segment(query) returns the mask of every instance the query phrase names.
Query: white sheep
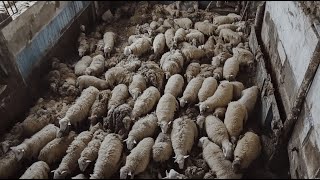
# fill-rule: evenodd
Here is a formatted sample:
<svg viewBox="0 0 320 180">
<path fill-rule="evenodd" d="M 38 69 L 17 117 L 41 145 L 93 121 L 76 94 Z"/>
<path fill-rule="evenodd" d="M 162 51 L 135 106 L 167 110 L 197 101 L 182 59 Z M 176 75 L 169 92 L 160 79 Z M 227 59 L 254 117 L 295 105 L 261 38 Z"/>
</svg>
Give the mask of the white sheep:
<svg viewBox="0 0 320 180">
<path fill-rule="evenodd" d="M 156 108 L 156 114 L 158 122 L 159 127 L 160 125 L 161 130 L 163 133 L 167 133 L 169 129 L 170 125 L 173 120 L 175 112 L 178 110 L 179 106 L 179 105 L 176 99 L 173 95 L 169 94 L 164 94 L 160 99 Z"/>
<path fill-rule="evenodd" d="M 172 144 L 170 136 L 170 134 L 167 134 L 160 132 L 158 136 L 155 141 L 155 143 L 152 148 L 152 156 L 154 161 L 157 162 L 163 162 L 169 160 L 173 152 Z"/>
<path fill-rule="evenodd" d="M 103 48 L 105 56 L 106 58 L 107 54 L 109 58 L 110 56 L 110 55 L 114 47 L 116 39 L 116 34 L 113 32 L 106 32 L 103 37 L 104 44 L 104 48 Z"/>
<path fill-rule="evenodd" d="M 75 68 L 75 73 L 77 76 L 82 75 L 86 74 L 85 73 L 86 68 L 89 67 L 92 61 L 92 58 L 89 56 L 83 56 L 75 65 L 74 70 Z"/>
<path fill-rule="evenodd" d="M 41 115 L 40 117 L 34 114 L 32 114 L 28 116 L 21 124 L 23 131 L 23 135 L 27 137 L 29 137 L 31 136 L 40 130 L 47 125 L 51 123 L 54 123 L 54 118 L 48 114 Z"/>
<path fill-rule="evenodd" d="M 38 161 L 34 163 L 24 172 L 24 174 L 18 179 L 48 179 L 48 174 L 50 170 L 50 168 L 46 162 L 42 161 Z"/>
<path fill-rule="evenodd" d="M 126 179 L 127 175 L 131 175 L 132 180 L 133 179 L 135 174 L 136 175 L 146 170 L 147 167 L 151 159 L 151 155 L 152 149 L 154 142 L 153 138 L 149 137 L 147 137 L 140 141 L 134 149 L 132 149 L 130 154 L 126 157 L 126 161 L 125 166 L 123 166 L 120 170 L 120 179 Z"/>
<path fill-rule="evenodd" d="M 237 46 L 241 41 L 241 35 L 240 37 L 239 33 L 235 32 L 230 29 L 222 29 L 221 31 L 220 29 L 219 37 L 223 39 L 224 41 L 224 42 L 228 43 L 233 46 Z"/>
<path fill-rule="evenodd" d="M 199 144 L 197 145 L 203 148 L 202 154 L 203 158 L 207 163 L 210 168 L 215 174 L 217 179 L 240 179 L 242 178 L 242 174 L 238 174 L 234 172 L 233 173 L 232 164 L 229 160 L 225 159 L 225 157 L 220 147 L 216 144 L 210 141 L 208 137 L 203 137 L 199 139 Z"/>
<path fill-rule="evenodd" d="M 55 170 L 53 170 L 54 174 L 54 179 L 63 179 L 65 178 L 77 169 L 78 165 L 77 161 L 80 157 L 82 152 L 90 141 L 92 139 L 93 133 L 89 131 L 83 131 L 76 137 L 75 138 L 69 146 L 66 152 L 67 153 L 63 158 L 59 165 L 59 167 Z"/>
<path fill-rule="evenodd" d="M 232 31 L 236 31 L 238 28 L 238 26 L 234 24 L 222 24 L 218 26 L 215 32 L 217 33 L 215 34 L 219 34 L 222 29 L 231 29 Z"/>
<path fill-rule="evenodd" d="M 176 31 L 173 39 L 176 46 L 179 42 L 182 42 L 186 40 L 186 30 L 182 28 L 178 28 L 180 29 L 176 29 L 178 30 Z"/>
<path fill-rule="evenodd" d="M 98 130 L 94 132 L 93 137 L 86 147 L 81 153 L 81 155 L 79 159 L 78 158 L 79 169 L 83 172 L 86 170 L 90 163 L 96 161 L 96 160 L 98 157 L 98 153 L 100 146 L 104 139 L 107 134 L 102 129 L 98 129 Z"/>
<path fill-rule="evenodd" d="M 226 107 L 218 107 L 218 109 L 217 107 L 213 113 L 214 116 L 220 119 L 224 119 L 225 117 L 226 109 L 227 111 Z"/>
<path fill-rule="evenodd" d="M 231 143 L 229 139 L 229 135 L 225 125 L 220 119 L 212 115 L 208 115 L 210 116 L 207 116 L 205 122 L 205 126 L 206 132 L 211 141 L 218 145 L 222 148 L 224 156 L 228 159 L 231 160 L 233 153 L 232 143 Z"/>
<path fill-rule="evenodd" d="M 63 118 L 59 121 L 60 129 L 61 132 L 65 132 L 68 126 L 71 125 L 75 125 L 79 123 L 85 119 L 87 117 L 91 107 L 93 104 L 99 92 L 100 91 L 96 88 L 92 86 L 90 86 L 82 91 L 81 95 L 76 100 L 74 104 L 70 107 L 66 113 L 65 117 Z"/>
<path fill-rule="evenodd" d="M 132 118 L 135 119 L 143 115 L 145 115 L 149 113 L 157 103 L 160 98 L 160 93 L 158 89 L 153 86 L 151 86 L 145 90 L 142 94 L 142 95 L 138 97 L 138 98 L 135 102 L 132 112 Z"/>
<path fill-rule="evenodd" d="M 204 80 L 200 89 L 199 88 L 198 96 L 199 102 L 202 102 L 206 100 L 206 99 L 214 94 L 218 86 L 217 80 L 213 77 L 209 77 L 205 79 Z"/>
<path fill-rule="evenodd" d="M 245 89 L 241 92 L 241 97 L 238 101 L 246 107 L 248 114 L 252 112 L 253 111 L 258 97 L 259 91 L 259 90 L 258 86 L 252 86 L 252 87 Z"/>
<path fill-rule="evenodd" d="M 208 56 L 209 58 L 214 56 L 214 52 L 216 41 L 215 43 L 215 38 L 214 36 L 210 36 L 207 41 L 206 41 L 204 45 L 200 45 L 198 48 L 203 50 L 206 54 L 207 58 Z"/>
<path fill-rule="evenodd" d="M 56 162 L 60 161 L 64 156 L 68 147 L 77 135 L 74 131 L 70 131 L 68 135 L 68 136 L 57 138 L 54 139 L 44 146 L 39 153 L 38 159 L 45 162 L 49 165 L 51 165 Z"/>
<path fill-rule="evenodd" d="M 223 76 L 223 67 L 219 67 L 215 68 L 215 70 L 213 72 L 213 77 L 217 79 L 217 80 L 221 80 Z"/>
<path fill-rule="evenodd" d="M 237 20 L 238 19 L 233 18 L 235 17 L 227 16 L 217 16 L 213 18 L 213 24 L 218 25 L 218 26 L 224 24 L 231 24 Z"/>
<path fill-rule="evenodd" d="M 154 39 L 153 43 L 153 47 L 152 48 L 155 54 L 158 55 L 162 55 L 164 53 L 165 45 L 166 47 L 166 42 L 165 35 L 163 33 L 159 33 Z"/>
<path fill-rule="evenodd" d="M 10 178 L 18 171 L 23 167 L 20 166 L 22 166 L 21 162 L 17 159 L 15 154 L 13 151 L 9 151 L 3 155 L 0 159 L 0 178 L 5 179 Z"/>
<path fill-rule="evenodd" d="M 172 128 L 171 135 L 172 146 L 175 154 L 175 158 L 174 156 L 175 161 L 174 162 L 178 163 L 180 169 L 183 169 L 185 160 L 189 155 L 188 154 L 191 150 L 194 143 L 198 136 L 198 132 L 197 127 L 193 120 L 190 119 L 186 117 L 180 117 L 182 118 L 175 119 L 173 122 Z"/>
<path fill-rule="evenodd" d="M 95 56 L 92 59 L 92 61 L 89 67 L 87 68 L 86 69 L 85 74 L 88 75 L 98 76 L 102 74 L 104 72 L 105 64 L 105 58 L 100 54 Z"/>
<path fill-rule="evenodd" d="M 108 102 L 108 113 L 118 106 L 124 103 L 125 103 L 126 99 L 129 98 L 130 94 L 129 96 L 128 87 L 124 84 L 119 84 L 112 90 L 112 94 Z"/>
<path fill-rule="evenodd" d="M 182 48 L 182 53 L 186 59 L 186 61 L 187 63 L 191 61 L 192 60 L 200 60 L 202 58 L 206 55 L 205 51 L 201 49 L 194 46 L 188 46 L 190 47 Z"/>
<path fill-rule="evenodd" d="M 186 40 L 191 43 L 192 41 L 192 45 L 197 46 L 201 45 L 205 43 L 205 37 L 203 33 L 199 31 L 194 29 L 190 29 L 188 34 L 186 36 Z"/>
<path fill-rule="evenodd" d="M 225 124 L 227 129 L 230 136 L 231 141 L 234 145 L 237 140 L 244 127 L 246 121 L 248 116 L 247 113 L 246 107 L 244 105 L 237 101 L 233 101 L 228 104 L 227 110 L 225 114 L 224 124 Z"/>
<path fill-rule="evenodd" d="M 186 77 L 188 83 L 195 77 L 200 73 L 201 69 L 201 67 L 199 63 L 191 63 L 187 66 L 186 71 L 184 76 Z"/>
<path fill-rule="evenodd" d="M 121 157 L 123 149 L 123 145 L 121 139 L 118 134 L 110 133 L 104 139 L 100 146 L 98 153 L 98 157 L 95 164 L 94 168 L 93 173 L 90 178 L 91 179 L 97 179 L 110 178 L 119 168 L 121 160 Z"/>
<path fill-rule="evenodd" d="M 180 103 L 180 107 L 184 107 L 187 104 L 192 104 L 197 102 L 198 100 L 198 93 L 201 87 L 204 80 L 204 78 L 202 77 L 195 77 L 188 83 L 183 93 L 183 95 L 180 99 L 179 97 L 178 99 Z"/>
<path fill-rule="evenodd" d="M 193 22 L 188 18 L 178 18 L 173 20 L 176 25 L 181 28 L 183 28 L 187 30 L 192 28 L 193 24 Z"/>
<path fill-rule="evenodd" d="M 137 121 L 137 123 L 136 121 L 132 127 L 131 131 L 129 132 L 128 137 L 125 141 L 127 145 L 127 149 L 131 150 L 134 148 L 135 144 L 139 143 L 141 140 L 147 137 L 152 137 L 154 134 L 158 126 L 157 122 L 157 118 L 155 114 L 153 113 L 147 115 L 146 116 L 141 118 Z"/>
<path fill-rule="evenodd" d="M 135 100 L 138 98 L 147 87 L 145 77 L 140 74 L 135 74 L 132 79 L 132 81 L 129 86 L 129 92 L 130 94 L 133 98 Z"/>
<path fill-rule="evenodd" d="M 11 147 L 11 149 L 15 154 L 16 158 L 20 161 L 22 158 L 26 158 L 31 159 L 37 157 L 41 149 L 48 143 L 55 138 L 59 128 L 52 124 L 49 124 L 42 129 L 38 132 L 28 139 L 25 139 L 20 145 L 13 147 Z"/>
<path fill-rule="evenodd" d="M 104 91 L 100 91 L 98 95 L 97 94 L 96 99 L 92 106 L 90 111 L 89 114 L 88 120 L 90 120 L 90 122 L 91 126 L 96 124 L 98 119 L 107 115 L 108 106 L 108 102 L 111 96 L 111 91 L 109 90 L 102 90 Z"/>
<path fill-rule="evenodd" d="M 237 48 L 233 48 L 232 50 L 234 57 L 238 60 L 240 65 L 243 65 L 252 66 L 252 65 L 254 62 L 254 55 L 248 50 L 241 48 L 235 47 Z"/>
<path fill-rule="evenodd" d="M 174 42 L 175 30 L 172 28 L 170 28 L 166 30 L 164 36 L 165 34 L 166 44 L 169 49 L 172 49 L 174 44 Z"/>
<path fill-rule="evenodd" d="M 233 56 L 229 53 L 225 52 L 222 52 L 217 55 L 213 57 L 212 58 L 211 64 L 215 67 L 217 68 L 218 67 L 222 67 L 227 59 L 232 57 Z"/>
<path fill-rule="evenodd" d="M 237 145 L 234 151 L 234 159 L 232 165 L 233 169 L 236 171 L 242 170 L 248 168 L 251 163 L 260 155 L 262 148 L 261 142 L 259 136 L 253 132 L 250 132 L 250 131 L 245 133 L 243 137 L 237 142 Z"/>
<path fill-rule="evenodd" d="M 131 54 L 135 55 L 136 56 L 140 56 L 146 53 L 150 50 L 151 50 L 151 41 L 146 38 L 140 38 L 134 42 L 129 46 L 126 46 L 124 49 L 124 55 L 129 56 Z"/>
<path fill-rule="evenodd" d="M 166 79 L 169 79 L 171 75 L 177 74 L 181 72 L 183 68 L 184 63 L 184 59 L 183 56 L 179 50 L 172 50 L 174 51 L 170 51 L 164 54 L 163 55 L 160 60 L 160 66 L 165 73 L 166 77 Z"/>
<path fill-rule="evenodd" d="M 129 85 L 131 83 L 132 79 L 132 73 L 127 70 L 126 68 L 122 67 L 111 67 L 105 74 L 105 78 L 111 88 L 115 88 L 114 87 L 119 84 L 124 84 Z"/>
<path fill-rule="evenodd" d="M 199 107 L 200 113 L 207 112 L 212 112 L 218 107 L 223 107 L 227 106 L 230 101 L 231 103 L 231 101 L 233 97 L 233 86 L 231 83 L 227 82 L 221 82 L 218 87 L 213 96 L 209 97 L 208 99 L 203 102 L 201 102 L 199 103 Z"/>
<path fill-rule="evenodd" d="M 179 74 L 174 74 L 176 75 L 173 75 L 169 78 L 165 87 L 164 94 L 168 93 L 172 95 L 176 98 L 181 95 L 181 94 L 183 90 L 184 85 L 184 81 L 183 77 Z"/>
<path fill-rule="evenodd" d="M 217 26 L 207 21 L 203 21 L 205 22 L 196 22 L 194 26 L 194 29 L 198 30 L 204 34 L 208 36 L 212 36 L 215 32 L 215 31 L 217 28 Z"/>
<path fill-rule="evenodd" d="M 233 82 L 229 82 L 233 84 L 233 100 L 238 100 L 241 96 L 241 94 L 245 88 L 243 84 L 244 83 L 242 83 L 238 81 L 231 81 Z"/>
<path fill-rule="evenodd" d="M 90 87 L 88 86 L 93 86 L 100 90 L 103 90 L 108 88 L 109 87 L 108 82 L 102 79 L 98 78 L 94 76 L 84 75 L 77 77 L 77 85 L 79 86 L 79 90 L 82 91 L 84 89 Z"/>
<path fill-rule="evenodd" d="M 89 53 L 89 47 L 90 49 L 89 45 L 89 42 L 87 38 L 85 37 L 83 38 L 79 41 L 79 45 L 78 49 L 79 57 L 83 57 L 88 51 Z"/>
</svg>

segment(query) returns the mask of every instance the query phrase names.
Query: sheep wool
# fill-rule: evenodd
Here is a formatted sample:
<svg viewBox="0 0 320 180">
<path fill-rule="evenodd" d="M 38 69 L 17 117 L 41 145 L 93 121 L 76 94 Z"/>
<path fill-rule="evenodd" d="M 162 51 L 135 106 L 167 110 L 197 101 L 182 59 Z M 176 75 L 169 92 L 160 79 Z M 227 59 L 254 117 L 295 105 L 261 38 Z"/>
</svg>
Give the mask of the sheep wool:
<svg viewBox="0 0 320 180">
<path fill-rule="evenodd" d="M 188 156 L 188 154 L 191 150 L 194 143 L 198 136 L 198 132 L 197 127 L 193 120 L 190 119 L 186 117 L 180 117 L 182 118 L 175 119 L 173 122 L 172 128 L 171 135 L 172 146 L 175 154 L 175 158 L 174 156 L 175 161 L 174 162 L 178 163 L 180 169 L 183 169 L 185 160 Z"/>
<path fill-rule="evenodd" d="M 127 149 L 132 150 L 137 143 L 143 139 L 147 137 L 152 137 L 154 134 L 157 128 L 157 118 L 154 113 L 151 113 L 146 116 L 141 118 L 136 122 L 134 124 L 132 127 L 132 128 L 128 135 L 128 138 L 125 140 L 127 145 Z"/>
<path fill-rule="evenodd" d="M 14 152 L 16 157 L 19 161 L 23 158 L 27 158 L 29 159 L 37 157 L 41 149 L 48 143 L 56 137 L 56 133 L 58 132 L 58 127 L 52 124 L 49 124 L 42 129 L 38 132 L 28 139 L 25 139 L 20 145 L 13 147 L 11 147 L 12 151 Z"/>
<path fill-rule="evenodd" d="M 165 35 L 163 33 L 159 33 L 154 39 L 153 44 L 153 50 L 156 55 L 162 55 L 164 51 L 165 45 L 166 47 L 166 42 Z"/>
<path fill-rule="evenodd" d="M 79 87 L 79 90 L 82 91 L 84 89 L 89 87 L 90 86 L 96 87 L 97 89 L 102 90 L 103 90 L 108 88 L 108 84 L 107 81 L 101 79 L 94 76 L 84 75 L 77 77 L 77 83 Z"/>
<path fill-rule="evenodd" d="M 70 131 L 68 135 L 68 136 L 57 138 L 56 138 L 51 141 L 45 146 L 42 148 L 39 154 L 38 159 L 45 162 L 49 165 L 51 165 L 61 160 L 64 156 L 68 147 L 77 135 L 74 131 Z"/>
<path fill-rule="evenodd" d="M 238 174 L 234 172 L 233 173 L 232 164 L 229 160 L 225 159 L 225 157 L 222 151 L 218 145 L 210 141 L 208 137 L 201 137 L 199 141 L 199 146 L 202 146 L 203 151 L 202 154 L 204 160 L 205 160 L 212 171 L 215 172 L 216 178 L 221 179 L 240 179 L 242 178 L 242 174 Z"/>
<path fill-rule="evenodd" d="M 184 85 L 184 81 L 183 77 L 179 74 L 176 74 L 174 75 L 169 78 L 165 87 L 164 94 L 168 93 L 172 95 L 176 98 L 181 95 L 181 94 L 183 90 Z"/>
<path fill-rule="evenodd" d="M 50 123 L 54 123 L 53 120 L 54 120 L 49 114 L 45 114 L 39 117 L 36 115 L 29 115 L 21 124 L 23 131 L 23 135 L 27 137 L 29 137 L 31 136 L 42 129 L 44 127 Z"/>
<path fill-rule="evenodd" d="M 76 125 L 78 123 L 82 121 L 87 117 L 91 107 L 93 104 L 99 92 L 100 91 L 96 88 L 92 86 L 90 86 L 82 91 L 81 95 L 76 100 L 74 104 L 70 107 L 66 113 L 65 117 L 60 120 L 59 123 L 60 127 L 60 131 L 62 132 L 66 131 L 68 124 Z"/>
<path fill-rule="evenodd" d="M 152 148 L 152 156 L 154 161 L 157 162 L 163 162 L 169 160 L 173 152 L 172 144 L 170 136 L 170 134 L 167 134 L 160 132 L 158 136 L 155 141 L 155 143 Z"/>
<path fill-rule="evenodd" d="M 24 172 L 24 174 L 18 179 L 48 179 L 48 174 L 50 170 L 50 168 L 46 162 L 42 161 L 38 161 L 34 163 Z"/>
<path fill-rule="evenodd" d="M 92 58 L 89 56 L 83 56 L 75 65 L 75 73 L 77 76 L 84 75 L 85 73 L 86 68 L 89 67 L 92 61 Z"/>
<path fill-rule="evenodd" d="M 145 115 L 149 113 L 157 103 L 159 100 L 161 95 L 160 94 L 159 90 L 153 86 L 151 86 L 145 90 L 142 94 L 143 95 L 139 96 L 135 102 L 132 112 L 132 118 L 135 119 L 143 115 Z"/>
<path fill-rule="evenodd" d="M 221 147 L 222 147 L 223 153 L 226 158 L 230 160 L 232 157 L 233 150 L 232 148 L 232 144 L 229 139 L 229 135 L 225 125 L 220 119 L 212 115 L 210 115 L 206 117 L 205 124 L 206 132 L 210 140 Z"/>
<path fill-rule="evenodd" d="M 245 133 L 243 137 L 237 142 L 237 145 L 234 151 L 234 160 L 232 166 L 235 171 L 239 171 L 239 170 L 248 168 L 251 163 L 260 155 L 262 148 L 260 139 L 258 135 L 250 131 Z"/>
<path fill-rule="evenodd" d="M 178 110 L 179 105 L 176 99 L 173 95 L 169 94 L 164 94 L 160 99 L 156 108 L 156 114 L 159 126 L 160 126 L 161 130 L 163 133 L 167 133 L 169 129 L 171 123 L 174 117 L 175 112 Z"/>
<path fill-rule="evenodd" d="M 120 170 L 120 179 L 126 179 L 128 175 L 132 174 L 131 175 L 132 180 L 133 179 L 135 174 L 136 175 L 145 171 L 151 159 L 152 148 L 154 144 L 154 139 L 150 137 L 146 137 L 148 138 L 145 138 L 141 141 L 138 144 L 134 149 L 132 149 L 130 154 L 126 157 L 126 161 L 125 166 L 123 166 Z"/>
<path fill-rule="evenodd" d="M 193 22 L 188 18 L 178 18 L 173 20 L 175 24 L 179 27 L 187 30 L 192 28 L 193 24 Z"/>
<path fill-rule="evenodd" d="M 226 81 L 227 82 L 221 82 L 214 94 L 214 95 L 210 97 L 206 100 L 202 102 L 199 103 L 199 109 L 201 113 L 206 112 L 212 112 L 218 107 L 223 107 L 227 106 L 229 102 L 231 102 L 233 94 L 233 86 L 230 82 Z"/>
<path fill-rule="evenodd" d="M 177 45 L 177 43 L 185 41 L 186 32 L 185 29 L 181 28 L 179 28 L 175 33 L 174 37 L 174 41 Z"/>
<path fill-rule="evenodd" d="M 11 178 L 20 168 L 21 170 L 21 165 L 22 165 L 20 161 L 16 158 L 14 151 L 11 150 L 4 154 L 0 159 L 0 178 L 4 179 L 7 178 Z"/>
<path fill-rule="evenodd" d="M 227 109 L 224 107 L 218 107 L 218 109 L 217 107 L 213 113 L 214 116 L 220 119 L 224 119 L 225 118 L 225 114 Z"/>
<path fill-rule="evenodd" d="M 144 54 L 150 50 L 151 50 L 151 42 L 146 38 L 140 38 L 137 40 L 129 46 L 126 46 L 124 50 L 124 55 L 128 56 L 128 55 L 132 54 L 136 56 L 140 56 Z"/>
<path fill-rule="evenodd" d="M 186 36 L 186 40 L 191 43 L 192 42 L 194 46 L 198 46 L 204 44 L 205 42 L 205 37 L 203 33 L 199 31 L 194 29 L 190 29 L 188 34 Z"/>
<path fill-rule="evenodd" d="M 98 152 L 101 144 L 107 134 L 101 129 L 98 130 L 94 132 L 92 140 L 88 143 L 88 145 L 81 153 L 81 155 L 79 159 L 78 158 L 79 169 L 83 172 L 86 170 L 90 163 L 96 161 L 96 160 L 98 157 Z"/>
<path fill-rule="evenodd" d="M 119 168 L 121 160 L 121 157 L 123 149 L 123 145 L 120 136 L 114 133 L 111 133 L 106 136 L 101 144 L 101 145 L 98 152 L 98 157 L 95 164 L 94 168 L 93 173 L 90 178 L 91 179 L 97 179 L 110 178 Z"/>
<path fill-rule="evenodd" d="M 227 110 L 225 115 L 224 124 L 225 124 L 231 139 L 231 142 L 234 144 L 238 138 L 244 127 L 247 117 L 247 112 L 246 107 L 239 102 L 237 101 L 233 101 L 228 104 Z"/>
<path fill-rule="evenodd" d="M 110 100 L 109 98 L 108 107 L 108 113 L 112 111 L 113 109 L 122 104 L 125 103 L 126 99 L 129 98 L 130 94 L 129 96 L 128 87 L 124 84 L 119 84 L 112 90 L 112 94 Z"/>
<path fill-rule="evenodd" d="M 185 56 L 183 57 L 186 57 L 187 62 L 190 62 L 192 60 L 199 60 L 205 56 L 206 55 L 205 51 L 204 51 L 201 49 L 194 46 L 192 46 L 184 48 L 181 50 L 183 55 Z"/>
<path fill-rule="evenodd" d="M 135 100 L 137 99 L 139 95 L 141 95 L 144 90 L 145 90 L 147 85 L 146 86 L 146 81 L 144 77 L 140 74 L 135 74 L 132 79 L 132 81 L 129 86 L 129 92 L 130 94 L 133 98 Z"/>
<path fill-rule="evenodd" d="M 258 96 L 259 92 L 258 86 L 252 86 L 252 87 L 245 89 L 241 92 L 241 97 L 238 101 L 246 107 L 248 113 L 251 113 L 254 109 Z"/>
<path fill-rule="evenodd" d="M 217 29 L 217 26 L 210 23 L 206 21 L 204 22 L 196 22 L 194 26 L 194 29 L 198 30 L 204 34 L 208 36 L 210 36 L 214 34 L 216 29 Z"/>
<path fill-rule="evenodd" d="M 216 32 L 215 30 L 216 34 L 219 34 L 222 29 L 231 29 L 232 31 L 236 31 L 238 27 L 237 25 L 233 24 L 221 24 L 223 25 L 219 25 L 216 30 Z"/>
<path fill-rule="evenodd" d="M 217 16 L 213 18 L 213 24 L 218 25 L 218 26 L 220 25 L 227 24 L 231 24 L 236 21 L 235 20 L 233 17 L 227 16 Z"/>
<path fill-rule="evenodd" d="M 103 117 L 107 115 L 108 100 L 110 99 L 111 95 L 111 91 L 109 90 L 102 90 L 104 91 L 100 91 L 96 98 L 95 102 L 93 104 L 89 113 L 90 114 L 88 118 L 90 120 L 91 124 L 91 125 L 95 125 L 97 123 L 98 119 Z"/>
<path fill-rule="evenodd" d="M 235 47 L 237 48 L 233 48 L 232 50 L 234 57 L 238 60 L 240 65 L 248 65 L 248 66 L 252 64 L 253 64 L 254 60 L 254 55 L 248 50 L 241 48 Z"/>
<path fill-rule="evenodd" d="M 108 83 L 110 87 L 110 88 L 114 88 L 116 85 L 120 84 L 124 84 L 129 85 L 131 83 L 132 79 L 132 73 L 128 71 L 128 70 L 123 67 L 120 67 L 116 66 L 118 67 L 113 67 L 107 71 L 106 70 L 105 77 L 105 78 Z"/>
<path fill-rule="evenodd" d="M 175 34 L 175 30 L 172 28 L 170 28 L 166 30 L 164 35 L 165 35 L 166 44 L 169 49 L 173 48 L 174 38 Z"/>
<path fill-rule="evenodd" d="M 241 37 L 239 33 L 235 32 L 230 29 L 222 29 L 221 31 L 220 29 L 219 37 L 223 39 L 226 43 L 230 43 L 231 45 L 236 46 L 241 42 Z"/>
<path fill-rule="evenodd" d="M 239 61 L 237 61 L 234 57 L 230 57 L 232 58 L 227 59 L 223 67 L 223 76 L 226 80 L 231 81 L 235 80 L 236 77 L 239 71 Z"/>
<path fill-rule="evenodd" d="M 63 179 L 65 178 L 77 169 L 78 165 L 77 161 L 80 157 L 82 152 L 90 141 L 92 139 L 93 133 L 89 131 L 83 131 L 76 137 L 75 138 L 69 146 L 66 152 L 67 153 L 63 158 L 59 166 L 55 171 L 54 169 L 54 179 Z"/>
<path fill-rule="evenodd" d="M 85 74 L 88 75 L 98 76 L 102 74 L 104 72 L 105 64 L 105 57 L 104 59 L 103 55 L 99 54 L 95 56 L 92 59 L 92 61 L 89 67 L 87 68 L 86 69 Z"/>
<path fill-rule="evenodd" d="M 113 32 L 106 32 L 103 37 L 104 44 L 104 48 L 103 48 L 105 56 L 109 55 L 107 56 L 110 57 L 110 55 L 114 47 L 116 39 L 116 34 Z"/>
<path fill-rule="evenodd" d="M 201 67 L 199 63 L 190 63 L 186 69 L 185 75 L 184 75 L 186 78 L 188 83 L 195 77 L 200 73 L 201 69 Z"/>
<path fill-rule="evenodd" d="M 196 77 L 191 80 L 186 87 L 181 98 L 178 98 L 180 103 L 180 106 L 183 107 L 187 104 L 192 104 L 197 102 L 198 100 L 198 93 L 201 87 L 204 80 L 204 78 L 202 77 Z"/>
<path fill-rule="evenodd" d="M 206 100 L 206 99 L 214 94 L 218 86 L 217 80 L 213 77 L 207 77 L 203 82 L 201 87 L 198 93 L 198 96 L 199 102 L 202 102 Z"/>
</svg>

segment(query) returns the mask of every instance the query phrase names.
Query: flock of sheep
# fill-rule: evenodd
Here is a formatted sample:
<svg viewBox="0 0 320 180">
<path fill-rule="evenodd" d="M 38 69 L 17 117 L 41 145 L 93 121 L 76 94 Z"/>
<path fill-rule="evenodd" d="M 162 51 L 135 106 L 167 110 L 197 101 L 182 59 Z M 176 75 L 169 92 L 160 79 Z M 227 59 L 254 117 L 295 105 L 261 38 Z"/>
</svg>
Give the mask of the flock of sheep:
<svg viewBox="0 0 320 180">
<path fill-rule="evenodd" d="M 24 121 L 15 125 L 1 140 L 0 177 L 11 177 L 17 170 L 20 161 L 28 159 L 34 162 L 23 174 L 20 178 L 49 178 L 52 170 L 54 179 L 71 177 L 96 179 L 118 177 L 124 179 L 144 173 L 152 162 L 162 166 L 174 160 L 175 168 L 167 169 L 165 179 L 189 177 L 181 171 L 187 168 L 187 161 L 193 148 L 202 148 L 200 158 L 209 169 L 200 178 L 242 178 L 243 172 L 261 153 L 260 137 L 253 131 L 244 132 L 247 121 L 251 116 L 259 94 L 258 86 L 246 87 L 236 79 L 242 68 L 252 68 L 254 64 L 254 57 L 249 48 L 246 36 L 243 32 L 245 23 L 238 14 L 231 13 L 223 16 L 212 16 L 212 21 L 207 20 L 196 22 L 187 17 L 153 17 L 151 22 L 136 26 L 136 34 L 129 36 L 127 45 L 122 50 L 122 59 L 115 56 L 115 48 L 119 40 L 117 32 L 105 31 L 104 26 L 100 25 L 90 34 L 85 31 L 85 27 L 81 26 L 82 32 L 78 39 L 79 44 L 78 51 L 81 59 L 72 66 L 65 64 L 54 58 L 52 64 L 53 70 L 48 73 L 49 89 L 62 97 L 70 96 L 75 98 L 60 101 L 40 99 Z M 105 14 L 112 14 L 108 10 L 101 19 L 108 21 Z M 109 62 L 113 62 L 118 58 L 118 62 L 111 66 Z M 158 172 L 160 178 L 166 172 Z M 52 168 L 58 163 L 57 169 Z"/>
</svg>

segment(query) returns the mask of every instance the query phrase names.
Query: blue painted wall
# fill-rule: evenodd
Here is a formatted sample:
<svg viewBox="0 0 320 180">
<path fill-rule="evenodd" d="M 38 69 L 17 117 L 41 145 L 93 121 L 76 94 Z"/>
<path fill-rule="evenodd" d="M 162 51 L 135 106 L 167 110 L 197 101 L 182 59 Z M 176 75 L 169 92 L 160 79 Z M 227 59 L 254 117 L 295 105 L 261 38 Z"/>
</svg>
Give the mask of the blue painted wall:
<svg viewBox="0 0 320 180">
<path fill-rule="evenodd" d="M 90 5 L 91 1 L 69 1 L 67 5 L 61 10 L 57 16 L 56 16 L 40 31 L 24 49 L 17 54 L 16 59 L 17 65 L 22 76 L 25 80 L 30 74 L 35 64 L 37 64 L 58 41 L 61 36 L 65 30 L 69 27 L 71 23 L 73 23 L 74 18 Z"/>
</svg>

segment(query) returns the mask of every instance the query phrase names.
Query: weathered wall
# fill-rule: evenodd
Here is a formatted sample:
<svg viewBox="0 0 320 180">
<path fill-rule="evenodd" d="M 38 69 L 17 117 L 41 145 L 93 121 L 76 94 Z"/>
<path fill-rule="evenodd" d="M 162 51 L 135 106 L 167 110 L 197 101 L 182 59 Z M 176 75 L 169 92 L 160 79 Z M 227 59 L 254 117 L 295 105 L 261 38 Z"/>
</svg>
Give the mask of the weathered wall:
<svg viewBox="0 0 320 180">
<path fill-rule="evenodd" d="M 309 17 L 305 14 L 300 6 L 299 2 L 289 1 L 282 1 L 278 2 L 272 1 L 267 1 L 266 4 L 264 18 L 261 33 L 261 38 L 265 49 L 269 56 L 270 66 L 274 83 L 279 94 L 278 97 L 283 106 L 283 111 L 287 116 L 290 111 L 291 106 L 295 99 L 295 95 L 300 87 L 307 69 L 319 40 L 317 32 L 312 27 L 312 22 Z M 320 154 L 319 150 L 320 144 L 320 121 L 318 117 L 320 117 L 320 97 L 319 93 L 320 85 L 320 72 L 318 70 L 309 91 L 301 113 L 296 124 L 288 146 L 288 152 L 290 163 L 290 171 L 292 178 L 311 178 L 320 177 L 320 162 L 319 158 Z"/>
</svg>

